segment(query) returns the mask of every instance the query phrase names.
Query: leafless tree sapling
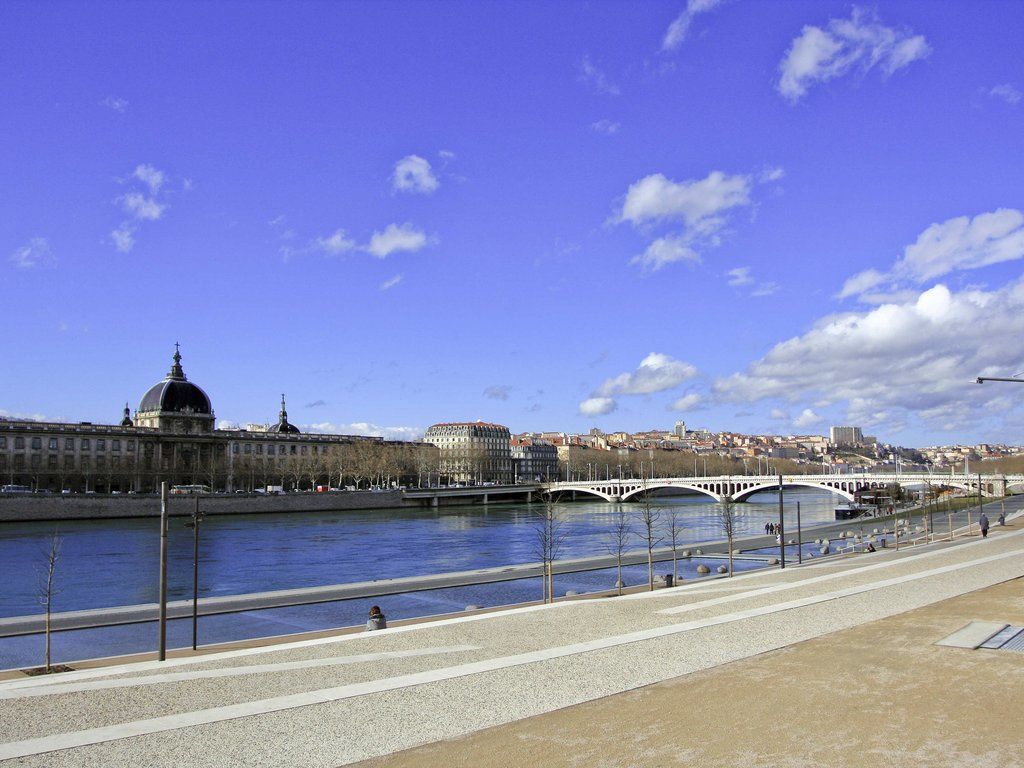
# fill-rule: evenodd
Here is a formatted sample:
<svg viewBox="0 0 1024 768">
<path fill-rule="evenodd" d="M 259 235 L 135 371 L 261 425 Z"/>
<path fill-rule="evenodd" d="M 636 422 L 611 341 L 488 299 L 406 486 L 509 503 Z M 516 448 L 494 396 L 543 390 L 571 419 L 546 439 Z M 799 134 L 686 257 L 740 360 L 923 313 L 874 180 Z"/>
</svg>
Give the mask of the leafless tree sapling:
<svg viewBox="0 0 1024 768">
<path fill-rule="evenodd" d="M 617 595 L 621 595 L 623 586 L 622 573 L 622 559 L 624 552 L 628 549 L 628 545 L 633 533 L 628 513 L 622 505 L 618 504 L 612 516 L 611 527 L 605 538 L 605 546 L 608 552 L 616 558 L 617 579 L 616 584 Z"/>
<path fill-rule="evenodd" d="M 43 552 L 44 556 L 44 565 L 38 570 L 38 590 L 37 595 L 39 602 L 45 609 L 45 662 L 44 671 L 49 674 L 52 670 L 51 659 L 51 619 L 53 600 L 60 590 L 57 580 L 57 566 L 61 556 L 62 540 L 55 530 L 51 535 Z"/>
</svg>

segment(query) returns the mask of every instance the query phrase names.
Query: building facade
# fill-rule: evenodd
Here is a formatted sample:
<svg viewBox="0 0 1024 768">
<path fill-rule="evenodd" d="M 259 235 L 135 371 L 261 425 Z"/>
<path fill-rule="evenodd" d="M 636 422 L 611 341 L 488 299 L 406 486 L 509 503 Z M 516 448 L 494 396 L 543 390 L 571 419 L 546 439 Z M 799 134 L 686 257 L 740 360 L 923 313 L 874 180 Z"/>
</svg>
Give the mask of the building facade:
<svg viewBox="0 0 1024 768">
<path fill-rule="evenodd" d="M 126 404 L 120 424 L 66 423 L 0 419 L 0 476 L 4 484 L 25 485 L 37 490 L 88 492 L 151 492 L 163 481 L 173 484 L 207 485 L 212 490 L 255 490 L 267 485 L 311 488 L 322 482 L 335 485 L 358 464 L 363 478 L 384 475 L 385 462 L 372 454 L 390 446 L 394 452 L 427 449 L 436 456 L 434 449 L 421 443 L 406 443 L 356 435 L 304 434 L 289 422 L 283 395 L 278 422 L 259 431 L 247 429 L 217 429 L 211 399 L 199 386 L 188 380 L 181 365 L 180 352 L 176 349 L 169 373 L 144 394 L 133 418 Z M 401 476 L 402 468 L 386 466 L 388 477 Z"/>
<path fill-rule="evenodd" d="M 513 482 L 514 477 L 511 454 L 511 437 L 509 429 L 505 426 L 483 422 L 453 422 L 435 424 L 427 429 L 423 438 L 424 442 L 435 445 L 439 450 L 439 473 L 450 481 L 459 483 L 490 482 L 504 484 Z"/>
<path fill-rule="evenodd" d="M 864 441 L 861 428 L 850 426 L 832 426 L 830 429 L 830 441 L 833 446 L 852 446 L 854 447 L 862 445 Z"/>
<path fill-rule="evenodd" d="M 513 468 L 514 479 L 518 482 L 528 481 L 550 481 L 559 479 L 558 450 L 555 445 L 545 440 L 540 439 L 516 437 L 511 439 L 510 452 Z"/>
</svg>

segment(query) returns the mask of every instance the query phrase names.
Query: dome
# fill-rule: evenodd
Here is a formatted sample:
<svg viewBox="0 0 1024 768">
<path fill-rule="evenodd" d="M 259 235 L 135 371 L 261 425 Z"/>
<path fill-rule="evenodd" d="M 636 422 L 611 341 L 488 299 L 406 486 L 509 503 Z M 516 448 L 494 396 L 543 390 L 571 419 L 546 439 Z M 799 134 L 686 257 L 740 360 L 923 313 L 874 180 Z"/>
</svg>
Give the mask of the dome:
<svg viewBox="0 0 1024 768">
<path fill-rule="evenodd" d="M 281 409 L 279 416 L 279 422 L 267 428 L 268 433 L 300 434 L 300 430 L 295 426 L 289 423 L 285 403 L 285 397 L 282 393 Z"/>
<path fill-rule="evenodd" d="M 181 356 L 176 348 L 173 364 L 165 379 L 152 386 L 143 396 L 138 409 L 138 413 L 153 412 L 166 412 L 193 414 L 212 416 L 212 407 L 210 399 L 200 387 L 188 381 L 180 364 Z"/>
</svg>

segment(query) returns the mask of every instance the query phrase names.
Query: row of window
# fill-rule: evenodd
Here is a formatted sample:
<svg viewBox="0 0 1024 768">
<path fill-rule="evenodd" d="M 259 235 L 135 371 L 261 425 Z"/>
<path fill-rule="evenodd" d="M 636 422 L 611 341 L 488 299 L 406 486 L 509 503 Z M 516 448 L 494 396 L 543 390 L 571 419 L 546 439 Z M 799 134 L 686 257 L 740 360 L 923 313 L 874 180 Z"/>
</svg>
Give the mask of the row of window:
<svg viewBox="0 0 1024 768">
<path fill-rule="evenodd" d="M 24 449 L 26 445 L 26 437 L 16 435 L 13 439 L 13 449 Z M 43 438 L 39 436 L 29 438 L 32 450 L 41 450 L 43 446 Z M 95 451 L 102 452 L 107 450 L 107 439 L 98 437 L 95 441 Z M 110 448 L 111 452 L 120 452 L 122 448 L 122 441 L 118 439 L 110 439 Z M 49 450 L 58 450 L 60 438 L 50 436 L 47 440 Z M 64 438 L 64 451 L 75 451 L 75 438 Z M 87 451 L 91 449 L 91 438 L 80 438 L 80 450 Z M 125 450 L 129 452 L 135 452 L 135 439 L 126 441 Z M 7 449 L 7 436 L 0 436 L 0 450 Z"/>
<path fill-rule="evenodd" d="M 14 454 L 12 467 L 18 470 L 26 468 L 25 454 Z M 29 458 L 29 467 L 33 469 L 41 469 L 43 456 L 39 454 L 31 454 Z M 59 466 L 59 455 L 47 455 L 47 469 L 56 470 Z M 63 468 L 70 471 L 75 469 L 75 457 L 64 455 Z M 96 458 L 96 468 L 100 470 L 106 469 L 108 465 L 106 457 L 102 456 Z M 121 467 L 121 457 L 115 456 L 110 459 L 110 467 L 116 469 Z M 86 471 L 91 467 L 89 458 L 83 457 L 80 463 L 81 470 Z M 0 469 L 6 469 L 8 457 L 0 454 Z"/>
<path fill-rule="evenodd" d="M 308 455 L 309 446 L 305 445 L 298 446 L 293 444 L 277 446 L 271 444 L 266 446 L 266 453 L 272 456 L 276 454 L 285 455 L 289 453 L 293 455 L 299 454 L 304 455 Z M 241 446 L 241 452 L 245 454 L 255 454 L 260 455 L 264 453 L 264 446 L 261 442 L 254 445 L 250 443 L 241 444 L 237 443 L 232 443 L 232 453 L 236 455 L 240 453 L 240 444 Z M 320 446 L 312 446 L 314 455 L 320 453 Z M 324 447 L 324 453 L 328 451 L 328 447 Z"/>
</svg>

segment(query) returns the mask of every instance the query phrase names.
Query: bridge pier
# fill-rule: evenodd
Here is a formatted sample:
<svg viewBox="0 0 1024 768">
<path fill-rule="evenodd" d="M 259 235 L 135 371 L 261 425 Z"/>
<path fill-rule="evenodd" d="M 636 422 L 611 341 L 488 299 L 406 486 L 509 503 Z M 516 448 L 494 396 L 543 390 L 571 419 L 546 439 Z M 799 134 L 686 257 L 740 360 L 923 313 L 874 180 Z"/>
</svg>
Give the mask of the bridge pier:
<svg viewBox="0 0 1024 768">
<path fill-rule="evenodd" d="M 489 497 L 487 493 L 484 493 L 482 499 L 482 503 L 486 506 L 489 502 Z"/>
<path fill-rule="evenodd" d="M 439 507 L 439 497 L 435 495 L 431 498 L 430 503 L 431 508 L 435 508 Z"/>
</svg>

